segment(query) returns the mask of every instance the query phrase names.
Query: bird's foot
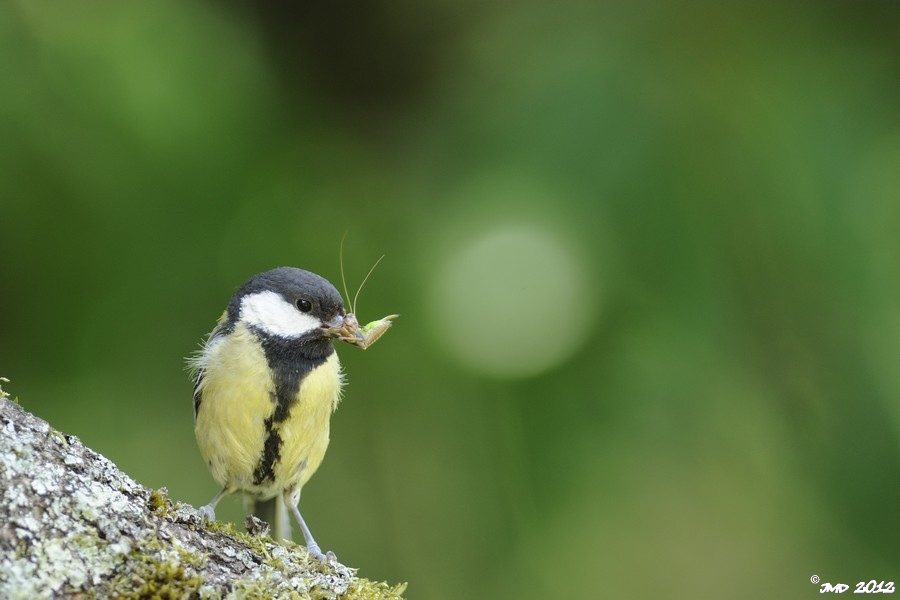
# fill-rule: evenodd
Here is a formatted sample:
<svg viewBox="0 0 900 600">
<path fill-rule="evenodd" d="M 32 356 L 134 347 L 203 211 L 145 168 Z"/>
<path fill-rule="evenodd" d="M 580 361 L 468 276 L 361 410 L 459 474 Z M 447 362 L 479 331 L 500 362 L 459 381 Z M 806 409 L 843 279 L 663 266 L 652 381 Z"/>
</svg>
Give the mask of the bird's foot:
<svg viewBox="0 0 900 600">
<path fill-rule="evenodd" d="M 336 556 L 331 550 L 323 554 L 318 544 L 313 543 L 307 546 L 307 551 L 310 557 L 313 558 L 322 564 L 328 564 L 337 561 Z"/>
<path fill-rule="evenodd" d="M 214 508 L 210 505 L 205 505 L 197 509 L 198 514 L 204 522 L 208 522 L 215 521 L 215 513 Z"/>
</svg>

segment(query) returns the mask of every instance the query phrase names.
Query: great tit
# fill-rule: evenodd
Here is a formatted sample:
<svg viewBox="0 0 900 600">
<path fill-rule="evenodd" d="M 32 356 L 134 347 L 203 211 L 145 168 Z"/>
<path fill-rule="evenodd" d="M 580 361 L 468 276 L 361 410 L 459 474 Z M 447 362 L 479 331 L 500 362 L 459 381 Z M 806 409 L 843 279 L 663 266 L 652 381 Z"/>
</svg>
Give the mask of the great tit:
<svg viewBox="0 0 900 600">
<path fill-rule="evenodd" d="M 340 293 L 329 281 L 309 271 L 285 266 L 255 275 L 238 289 L 192 363 L 195 370 L 193 397 L 196 439 L 203 458 L 222 490 L 199 512 L 212 521 L 217 502 L 226 494 L 244 491 L 264 512 L 277 537 L 290 537 L 288 509 L 301 528 L 309 554 L 320 559 L 325 559 L 298 509 L 301 489 L 320 466 L 329 442 L 330 416 L 339 404 L 344 379 L 333 341 L 341 338 L 366 348 L 364 336 L 359 333 L 354 315 L 346 313 Z"/>
</svg>

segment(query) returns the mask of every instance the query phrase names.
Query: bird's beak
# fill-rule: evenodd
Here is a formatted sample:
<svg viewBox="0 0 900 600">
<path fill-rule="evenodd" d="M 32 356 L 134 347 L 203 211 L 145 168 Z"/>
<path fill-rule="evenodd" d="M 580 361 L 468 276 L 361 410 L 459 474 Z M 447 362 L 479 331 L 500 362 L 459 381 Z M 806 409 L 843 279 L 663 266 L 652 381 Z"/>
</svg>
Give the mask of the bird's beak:
<svg viewBox="0 0 900 600">
<path fill-rule="evenodd" d="M 351 343 L 355 343 L 364 339 L 357 320 L 354 314 L 350 313 L 343 315 L 339 315 L 327 323 L 322 326 L 326 334 L 330 337 L 339 339 Z"/>
<path fill-rule="evenodd" d="M 328 322 L 323 324 L 322 327 L 328 337 L 341 337 L 345 332 L 346 324 L 342 315 L 337 315 L 335 318 Z"/>
</svg>

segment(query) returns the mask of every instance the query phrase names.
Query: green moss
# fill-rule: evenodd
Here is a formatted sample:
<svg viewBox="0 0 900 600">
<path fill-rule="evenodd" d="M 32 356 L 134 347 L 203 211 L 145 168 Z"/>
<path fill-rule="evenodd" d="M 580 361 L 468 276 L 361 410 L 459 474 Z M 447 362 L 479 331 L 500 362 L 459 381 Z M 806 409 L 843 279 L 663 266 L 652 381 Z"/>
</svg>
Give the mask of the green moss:
<svg viewBox="0 0 900 600">
<path fill-rule="evenodd" d="M 209 531 L 226 534 L 227 535 L 236 537 L 242 535 L 236 529 L 232 522 L 220 521 L 217 520 L 213 521 L 205 521 L 205 528 Z"/>
<path fill-rule="evenodd" d="M 323 564 L 313 561 L 304 547 L 292 541 L 275 542 L 270 538 L 237 531 L 232 523 L 224 524 L 218 523 L 215 528 L 237 539 L 262 558 L 260 571 L 250 578 L 238 580 L 233 583 L 233 590 L 238 597 L 254 600 L 272 598 L 273 589 L 277 589 L 279 598 L 310 600 L 340 599 L 345 600 L 403 600 L 402 595 L 406 588 L 406 583 L 390 587 L 386 582 L 375 582 L 352 575 L 353 571 L 342 565 Z M 344 593 L 336 595 L 333 582 L 341 579 L 345 579 L 347 588 Z M 302 582 L 302 590 L 286 589 L 283 584 L 287 580 Z"/>
<path fill-rule="evenodd" d="M 57 429 L 50 427 L 47 434 L 48 436 L 52 436 L 57 439 L 64 448 L 67 449 L 69 448 L 69 443 L 65 435 Z"/>
<path fill-rule="evenodd" d="M 108 597 L 125 598 L 132 600 L 170 600 L 199 597 L 200 587 L 205 583 L 199 572 L 205 562 L 205 557 L 195 555 L 183 549 L 165 544 L 155 537 L 138 541 L 127 556 L 118 576 L 113 577 L 109 582 L 96 591 L 98 597 Z"/>
<path fill-rule="evenodd" d="M 176 600 L 198 594 L 204 579 L 198 575 L 190 575 L 184 565 L 172 562 L 156 561 L 143 557 L 142 565 L 137 567 L 131 579 L 136 585 L 134 589 L 122 597 L 134 599 L 147 599 Z"/>
<path fill-rule="evenodd" d="M 270 578 L 266 578 L 258 580 L 239 580 L 235 582 L 233 588 L 235 596 L 244 600 L 267 600 L 272 598 L 272 586 Z M 294 590 L 287 592 L 279 591 L 279 598 L 285 598 L 291 600 L 309 600 L 310 596 Z"/>
<path fill-rule="evenodd" d="M 385 582 L 372 582 L 366 579 L 354 579 L 350 586 L 347 593 L 344 597 L 347 600 L 403 600 L 402 596 L 408 584 L 404 583 L 391 587 Z"/>
<path fill-rule="evenodd" d="M 245 532 L 237 531 L 233 524 L 229 522 L 230 529 L 226 530 L 223 526 L 222 530 L 239 541 L 246 545 L 249 550 L 269 560 L 272 559 L 266 544 L 271 544 L 275 542 L 269 537 L 265 537 L 251 534 Z"/>
<path fill-rule="evenodd" d="M 173 502 L 167 497 L 167 488 L 160 488 L 151 491 L 147 503 L 149 509 L 151 513 L 162 518 L 169 516 L 173 510 Z"/>
<path fill-rule="evenodd" d="M 8 378 L 0 376 L 0 399 L 9 399 L 10 395 L 9 393 L 2 389 L 2 384 L 11 382 Z M 19 404 L 19 399 L 17 398 L 10 400 L 16 404 Z"/>
</svg>

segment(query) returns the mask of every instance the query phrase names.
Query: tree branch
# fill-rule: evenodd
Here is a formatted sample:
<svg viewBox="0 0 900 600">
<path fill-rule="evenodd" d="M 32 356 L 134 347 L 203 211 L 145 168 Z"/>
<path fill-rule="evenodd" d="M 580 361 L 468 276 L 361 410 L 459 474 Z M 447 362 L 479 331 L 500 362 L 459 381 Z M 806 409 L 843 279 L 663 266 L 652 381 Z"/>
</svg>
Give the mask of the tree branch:
<svg viewBox="0 0 900 600">
<path fill-rule="evenodd" d="M 183 598 L 259 598 L 280 597 L 330 599 L 400 600 L 406 584 L 393 587 L 355 577 L 355 571 L 335 561 L 323 565 L 309 558 L 304 549 L 292 543 L 279 544 L 266 537 L 236 532 L 231 525 L 204 524 L 191 506 L 169 500 L 164 489 L 150 491 L 135 482 L 104 457 L 84 446 L 76 437 L 60 433 L 3 396 L 0 392 L 0 598 L 80 597 Z"/>
</svg>

